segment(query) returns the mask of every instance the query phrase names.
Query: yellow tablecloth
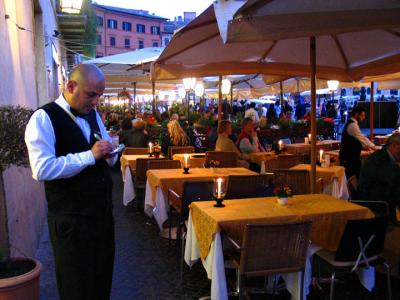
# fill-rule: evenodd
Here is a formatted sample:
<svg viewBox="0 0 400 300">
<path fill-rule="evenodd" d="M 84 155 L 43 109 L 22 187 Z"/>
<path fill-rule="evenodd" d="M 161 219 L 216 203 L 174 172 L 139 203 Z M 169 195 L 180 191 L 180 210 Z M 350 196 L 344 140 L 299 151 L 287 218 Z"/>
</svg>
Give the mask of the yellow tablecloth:
<svg viewBox="0 0 400 300">
<path fill-rule="evenodd" d="M 277 158 L 277 155 L 275 154 L 276 153 L 272 151 L 270 152 L 264 152 L 252 153 L 248 154 L 249 158 L 252 163 L 257 163 L 255 164 L 261 165 L 261 162 Z"/>
<path fill-rule="evenodd" d="M 147 171 L 147 181 L 150 186 L 152 194 L 153 205 L 155 206 L 156 195 L 156 191 L 157 187 L 161 187 L 167 200 L 168 190 L 171 188 L 180 195 L 182 194 L 183 186 L 183 182 L 188 181 L 196 181 L 211 180 L 217 177 L 226 177 L 230 175 L 257 175 L 259 174 L 244 168 L 218 168 L 214 170 L 211 168 L 192 168 L 189 170 L 189 174 L 183 174 L 183 171 L 180 169 L 173 169 L 151 170 Z M 173 203 L 174 207 L 180 210 L 180 204 Z"/>
<path fill-rule="evenodd" d="M 189 154 L 189 160 L 190 168 L 202 168 L 204 167 L 205 159 L 205 153 L 193 153 Z M 173 157 L 174 160 L 180 160 L 181 162 L 182 167 L 184 163 L 184 154 L 177 154 L 173 155 Z M 195 156 L 199 156 L 201 155 L 204 157 L 192 157 Z"/>
<path fill-rule="evenodd" d="M 345 174 L 345 170 L 344 167 L 340 166 L 331 166 L 327 168 L 325 168 L 317 166 L 316 172 L 317 178 L 322 178 L 324 182 L 324 185 L 331 182 L 334 178 L 335 177 L 339 178 L 338 179 L 338 184 L 340 187 Z M 305 170 L 310 171 L 312 165 L 308 164 L 300 164 L 291 168 L 291 169 L 298 170 Z"/>
<path fill-rule="evenodd" d="M 293 144 L 287 144 L 284 146 L 287 150 L 288 153 L 293 154 L 306 154 L 310 152 L 310 144 L 306 143 L 297 143 Z M 334 140 L 326 140 L 322 141 L 317 141 L 317 150 L 319 150 L 319 148 L 323 148 L 324 146 L 331 145 L 336 145 L 340 144 L 340 141 Z"/>
<path fill-rule="evenodd" d="M 198 242 L 199 242 L 201 258 L 204 260 L 207 256 L 215 233 L 222 231 L 226 233 L 241 244 L 242 240 L 243 230 L 246 224 L 258 222 L 261 223 L 283 223 L 306 220 L 312 220 L 312 229 L 311 240 L 326 249 L 331 250 L 336 250 L 343 232 L 347 220 L 367 218 L 372 218 L 373 214 L 370 210 L 364 207 L 323 194 L 316 194 L 312 195 L 297 195 L 290 198 L 287 206 L 280 206 L 277 202 L 276 197 L 230 200 L 224 201 L 225 208 L 214 208 L 215 201 L 197 202 L 193 202 L 190 207 L 192 220 Z"/>
<path fill-rule="evenodd" d="M 145 154 L 147 155 L 122 155 L 120 159 L 121 165 L 121 169 L 124 170 L 127 165 L 134 169 L 136 168 L 136 160 L 139 158 L 150 158 L 149 155 Z M 162 154 L 159 158 L 163 158 Z M 152 158 L 153 159 L 155 159 L 154 155 Z"/>
</svg>

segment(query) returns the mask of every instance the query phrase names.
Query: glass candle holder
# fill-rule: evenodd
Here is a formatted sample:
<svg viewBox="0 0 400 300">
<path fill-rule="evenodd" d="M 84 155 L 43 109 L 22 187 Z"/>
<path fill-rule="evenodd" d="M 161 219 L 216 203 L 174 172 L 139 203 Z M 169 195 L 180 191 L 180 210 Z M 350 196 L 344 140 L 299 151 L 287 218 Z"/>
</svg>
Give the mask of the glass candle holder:
<svg viewBox="0 0 400 300">
<path fill-rule="evenodd" d="M 222 203 L 226 195 L 226 190 L 227 192 L 226 185 L 226 179 L 221 177 L 219 177 L 214 179 L 213 190 L 213 197 L 216 202 L 217 203 L 213 206 L 216 207 L 224 207 L 226 206 Z"/>
</svg>

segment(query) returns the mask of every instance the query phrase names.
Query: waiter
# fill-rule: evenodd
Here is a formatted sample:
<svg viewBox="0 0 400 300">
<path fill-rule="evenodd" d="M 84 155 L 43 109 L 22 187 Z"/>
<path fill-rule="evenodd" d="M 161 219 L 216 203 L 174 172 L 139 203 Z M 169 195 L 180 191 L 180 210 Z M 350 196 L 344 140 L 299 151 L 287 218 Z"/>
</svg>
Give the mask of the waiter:
<svg viewBox="0 0 400 300">
<path fill-rule="evenodd" d="M 44 182 L 48 208 L 48 223 L 55 261 L 57 284 L 61 300 L 96 300 L 109 299 L 112 279 L 114 255 L 114 226 L 112 212 L 112 182 L 108 166 L 114 164 L 117 158 L 109 153 L 113 150 L 111 141 L 95 108 L 97 103 L 105 88 L 105 81 L 101 70 L 93 65 L 86 64 L 77 66 L 72 70 L 64 92 L 54 102 L 44 105 L 33 114 L 26 128 L 25 141 L 28 148 L 30 163 L 34 179 Z"/>
<path fill-rule="evenodd" d="M 346 178 L 353 176 L 359 177 L 361 166 L 361 151 L 363 147 L 369 150 L 376 150 L 380 147 L 375 146 L 370 140 L 363 135 L 359 127 L 360 123 L 365 120 L 366 116 L 366 112 L 364 108 L 360 106 L 353 107 L 351 114 L 351 118 L 348 120 L 343 129 L 339 156 L 341 165 L 345 167 Z"/>
</svg>

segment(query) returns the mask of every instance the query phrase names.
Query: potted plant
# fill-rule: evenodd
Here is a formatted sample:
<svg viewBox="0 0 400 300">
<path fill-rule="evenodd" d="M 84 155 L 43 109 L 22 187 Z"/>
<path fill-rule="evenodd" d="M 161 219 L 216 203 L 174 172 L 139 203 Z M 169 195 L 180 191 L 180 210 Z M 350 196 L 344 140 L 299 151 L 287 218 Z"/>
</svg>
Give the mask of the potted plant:
<svg viewBox="0 0 400 300">
<path fill-rule="evenodd" d="M 26 125 L 33 111 L 20 107 L 5 106 L 0 108 L 0 299 L 4 300 L 19 299 L 30 299 L 34 300 L 39 299 L 39 280 L 41 269 L 41 262 L 30 258 L 10 257 L 10 242 L 8 232 L 7 206 L 6 201 L 3 177 L 3 172 L 10 165 L 29 166 L 27 149 L 24 143 L 24 134 Z"/>
<path fill-rule="evenodd" d="M 278 204 L 282 205 L 282 206 L 287 204 L 288 202 L 288 197 L 291 197 L 292 195 L 292 189 L 288 186 L 284 186 L 282 185 L 276 188 L 275 187 L 274 193 L 277 195 L 278 199 Z"/>
</svg>

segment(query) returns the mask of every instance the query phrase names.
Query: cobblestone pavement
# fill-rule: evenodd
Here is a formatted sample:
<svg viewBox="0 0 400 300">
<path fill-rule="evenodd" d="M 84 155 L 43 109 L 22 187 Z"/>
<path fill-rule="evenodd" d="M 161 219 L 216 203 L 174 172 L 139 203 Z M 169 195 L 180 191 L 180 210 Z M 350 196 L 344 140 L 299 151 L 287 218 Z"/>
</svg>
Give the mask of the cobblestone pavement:
<svg viewBox="0 0 400 300">
<path fill-rule="evenodd" d="M 112 171 L 114 183 L 114 210 L 116 241 L 116 250 L 112 292 L 111 300 L 150 299 L 196 299 L 210 294 L 210 283 L 200 262 L 195 264 L 191 271 L 186 266 L 182 285 L 179 280 L 179 264 L 177 258 L 177 249 L 173 244 L 169 246 L 167 240 L 159 237 L 157 227 L 153 221 L 144 215 L 143 211 L 131 206 L 126 208 L 122 204 L 122 181 L 119 170 L 116 168 Z M 42 239 L 36 256 L 43 264 L 40 287 L 40 300 L 58 300 L 53 258 L 46 224 Z M 344 282 L 339 283 L 335 291 L 335 299 L 376 299 L 382 300 L 386 299 L 386 282 L 384 276 L 377 276 L 377 289 L 372 293 L 368 293 L 361 287 L 356 278 L 351 276 L 345 278 Z M 328 286 L 324 286 L 325 293 L 313 289 L 308 299 L 327 299 Z M 283 291 L 276 299 L 290 299 L 289 293 Z M 399 280 L 393 280 L 393 291 L 399 291 Z M 250 299 L 267 299 L 272 298 L 254 294 Z M 227 276 L 233 279 L 234 272 L 227 271 Z M 400 292 L 392 298 L 399 299 Z M 256 280 L 255 285 L 260 284 Z"/>
</svg>

